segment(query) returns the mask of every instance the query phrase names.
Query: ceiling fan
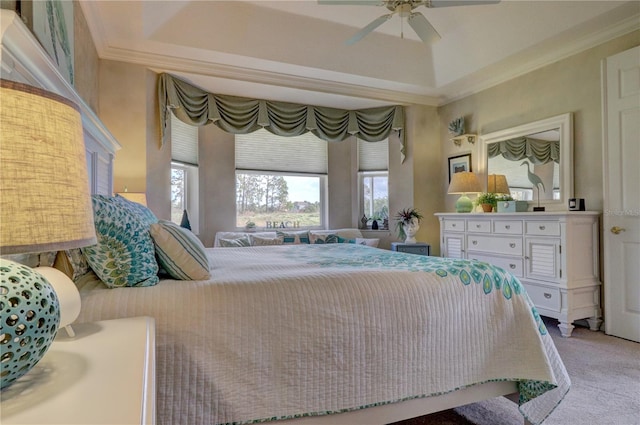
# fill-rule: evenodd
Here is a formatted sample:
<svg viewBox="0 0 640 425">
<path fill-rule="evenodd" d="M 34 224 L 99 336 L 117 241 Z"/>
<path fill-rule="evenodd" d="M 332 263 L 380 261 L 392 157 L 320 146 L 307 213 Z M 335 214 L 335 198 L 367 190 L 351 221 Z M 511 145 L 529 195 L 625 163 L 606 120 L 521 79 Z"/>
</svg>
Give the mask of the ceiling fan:
<svg viewBox="0 0 640 425">
<path fill-rule="evenodd" d="M 421 6 L 429 8 L 455 6 L 491 4 L 499 3 L 501 0 L 318 0 L 318 4 L 329 5 L 365 5 L 384 6 L 392 12 L 381 16 L 370 23 L 345 42 L 348 46 L 360 40 L 378 27 L 397 14 L 403 19 L 406 18 L 408 23 L 424 43 L 430 44 L 442 38 L 421 12 L 413 12 L 413 10 Z"/>
</svg>

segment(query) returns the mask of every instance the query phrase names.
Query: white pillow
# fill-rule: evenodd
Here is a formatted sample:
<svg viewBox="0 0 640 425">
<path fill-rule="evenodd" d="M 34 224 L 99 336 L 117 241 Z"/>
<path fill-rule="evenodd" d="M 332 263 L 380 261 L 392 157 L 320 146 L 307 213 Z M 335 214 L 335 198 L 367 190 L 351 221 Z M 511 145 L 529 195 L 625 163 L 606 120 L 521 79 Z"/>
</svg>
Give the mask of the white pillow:
<svg viewBox="0 0 640 425">
<path fill-rule="evenodd" d="M 246 247 L 251 246 L 251 241 L 249 237 L 249 235 L 243 235 L 243 236 L 233 239 L 219 239 L 218 241 L 221 247 Z"/>
<path fill-rule="evenodd" d="M 379 238 L 356 238 L 355 241 L 356 244 L 364 245 L 377 248 L 379 244 Z"/>
<path fill-rule="evenodd" d="M 252 246 L 267 246 L 282 245 L 283 243 L 283 238 L 268 238 L 257 236 L 250 235 L 251 243 Z"/>
</svg>

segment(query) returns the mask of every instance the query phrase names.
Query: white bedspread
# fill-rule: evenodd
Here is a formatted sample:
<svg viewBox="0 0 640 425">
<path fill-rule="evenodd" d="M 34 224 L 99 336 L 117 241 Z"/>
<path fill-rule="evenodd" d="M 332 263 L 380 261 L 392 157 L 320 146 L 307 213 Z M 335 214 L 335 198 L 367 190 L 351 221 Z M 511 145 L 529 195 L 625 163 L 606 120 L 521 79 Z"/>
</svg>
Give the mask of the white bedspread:
<svg viewBox="0 0 640 425">
<path fill-rule="evenodd" d="M 502 270 L 481 262 L 475 269 L 466 261 L 397 253 L 351 244 L 209 249 L 213 278 L 209 281 L 185 281 L 163 280 L 156 287 L 108 289 L 90 277 L 80 282 L 82 301 L 81 322 L 144 315 L 156 318 L 157 340 L 158 423 L 172 424 L 202 424 L 245 423 L 343 411 L 443 393 L 476 384 L 498 380 L 521 380 L 521 411 L 532 423 L 540 423 L 564 397 L 571 382 L 544 326 L 518 281 Z"/>
</svg>

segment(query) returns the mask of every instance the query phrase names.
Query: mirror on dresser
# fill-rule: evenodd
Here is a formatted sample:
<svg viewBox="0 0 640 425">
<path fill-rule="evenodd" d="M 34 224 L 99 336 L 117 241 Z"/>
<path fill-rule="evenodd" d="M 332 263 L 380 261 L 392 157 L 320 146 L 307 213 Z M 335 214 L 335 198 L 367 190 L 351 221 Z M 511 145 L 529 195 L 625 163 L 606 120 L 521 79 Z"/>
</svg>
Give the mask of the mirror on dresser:
<svg viewBox="0 0 640 425">
<path fill-rule="evenodd" d="M 490 133 L 480 137 L 479 151 L 479 173 L 484 182 L 483 186 L 489 193 L 493 191 L 488 181 L 495 181 L 494 175 L 505 175 L 512 196 L 517 200 L 526 200 L 529 204 L 529 210 L 538 205 L 538 195 L 540 205 L 550 210 L 566 210 L 569 197 L 573 197 L 573 118 L 571 112 L 546 119 Z M 537 181 L 543 182 L 534 186 Z"/>
</svg>

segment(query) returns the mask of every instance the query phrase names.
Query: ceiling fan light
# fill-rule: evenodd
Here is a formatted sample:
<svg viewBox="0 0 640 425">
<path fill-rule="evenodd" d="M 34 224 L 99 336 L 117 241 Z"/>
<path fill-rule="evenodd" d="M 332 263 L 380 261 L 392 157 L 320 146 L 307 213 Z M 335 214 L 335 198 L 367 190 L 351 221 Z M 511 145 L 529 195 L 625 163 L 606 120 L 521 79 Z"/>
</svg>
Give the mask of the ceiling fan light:
<svg viewBox="0 0 640 425">
<path fill-rule="evenodd" d="M 410 3 L 405 3 L 400 5 L 399 5 L 396 10 L 396 11 L 399 15 L 402 18 L 407 18 L 411 15 L 412 9 L 412 7 Z"/>
</svg>

